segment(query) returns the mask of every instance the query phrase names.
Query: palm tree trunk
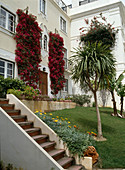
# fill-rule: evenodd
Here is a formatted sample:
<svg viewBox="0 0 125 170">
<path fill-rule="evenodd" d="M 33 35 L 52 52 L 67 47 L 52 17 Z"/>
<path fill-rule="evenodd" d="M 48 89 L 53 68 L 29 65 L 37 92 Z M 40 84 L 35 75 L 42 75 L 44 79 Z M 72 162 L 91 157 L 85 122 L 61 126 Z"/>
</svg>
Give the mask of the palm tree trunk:
<svg viewBox="0 0 125 170">
<path fill-rule="evenodd" d="M 103 137 L 102 133 L 102 129 L 101 120 L 100 114 L 98 106 L 97 98 L 96 91 L 92 92 L 94 93 L 94 96 L 96 108 L 97 117 L 98 125 L 98 138 L 102 138 Z"/>
<path fill-rule="evenodd" d="M 113 107 L 114 111 L 114 115 L 117 115 L 117 110 L 115 98 L 114 93 L 114 91 L 110 91 L 112 96 Z"/>
<path fill-rule="evenodd" d="M 121 110 L 120 113 L 122 117 L 123 109 L 123 101 L 124 99 L 122 95 L 121 98 Z"/>
</svg>

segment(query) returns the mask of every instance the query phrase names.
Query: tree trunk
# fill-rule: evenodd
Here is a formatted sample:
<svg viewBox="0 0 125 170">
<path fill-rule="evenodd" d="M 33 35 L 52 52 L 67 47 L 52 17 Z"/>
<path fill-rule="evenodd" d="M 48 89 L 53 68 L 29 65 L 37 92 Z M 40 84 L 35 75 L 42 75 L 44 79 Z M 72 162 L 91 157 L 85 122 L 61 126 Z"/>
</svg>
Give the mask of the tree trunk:
<svg viewBox="0 0 125 170">
<path fill-rule="evenodd" d="M 115 98 L 114 93 L 114 91 L 110 91 L 112 96 L 113 107 L 114 111 L 114 115 L 117 115 L 117 110 Z"/>
<path fill-rule="evenodd" d="M 123 109 L 123 101 L 124 99 L 122 95 L 121 98 L 121 110 L 120 113 L 122 117 Z"/>
<path fill-rule="evenodd" d="M 97 119 L 98 123 L 98 138 L 102 138 L 103 137 L 102 133 L 102 129 L 101 120 L 100 114 L 98 106 L 97 98 L 96 91 L 92 93 L 94 93 L 95 104 L 96 106 Z"/>
</svg>

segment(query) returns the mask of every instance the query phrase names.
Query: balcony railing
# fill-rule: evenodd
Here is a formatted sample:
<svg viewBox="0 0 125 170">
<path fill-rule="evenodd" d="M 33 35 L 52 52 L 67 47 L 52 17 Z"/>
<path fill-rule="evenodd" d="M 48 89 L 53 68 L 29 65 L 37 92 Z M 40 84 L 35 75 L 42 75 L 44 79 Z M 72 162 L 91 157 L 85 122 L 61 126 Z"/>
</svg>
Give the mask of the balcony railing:
<svg viewBox="0 0 125 170">
<path fill-rule="evenodd" d="M 66 12 L 67 12 L 67 7 L 65 3 L 61 0 L 56 0 L 56 2 L 59 6 L 61 8 Z"/>
<path fill-rule="evenodd" d="M 93 1 L 98 1 L 96 0 L 81 0 L 83 1 L 79 1 L 79 6 L 84 5 L 88 3 L 95 2 Z"/>
</svg>

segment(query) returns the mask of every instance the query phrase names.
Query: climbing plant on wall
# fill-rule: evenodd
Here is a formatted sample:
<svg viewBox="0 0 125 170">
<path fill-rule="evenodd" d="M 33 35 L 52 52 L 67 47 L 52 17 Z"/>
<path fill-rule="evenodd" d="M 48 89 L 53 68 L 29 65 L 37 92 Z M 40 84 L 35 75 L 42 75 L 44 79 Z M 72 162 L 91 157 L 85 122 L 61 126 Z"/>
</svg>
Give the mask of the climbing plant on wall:
<svg viewBox="0 0 125 170">
<path fill-rule="evenodd" d="M 63 89 L 65 81 L 64 74 L 64 64 L 65 66 L 64 57 L 64 49 L 63 38 L 58 34 L 57 34 L 50 32 L 49 37 L 50 37 L 49 42 L 49 64 L 48 64 L 50 71 L 51 88 L 51 93 L 55 95 L 62 89 Z"/>
<path fill-rule="evenodd" d="M 18 17 L 18 24 L 16 28 L 16 34 L 14 38 L 16 41 L 16 51 L 15 49 L 16 58 L 15 58 L 18 68 L 18 73 L 21 79 L 26 82 L 26 84 L 35 88 L 36 88 L 39 81 L 39 76 L 40 72 L 39 68 L 39 64 L 41 61 L 41 57 L 40 38 L 40 34 L 41 30 L 36 20 L 36 17 L 30 14 L 28 15 L 27 13 L 29 12 L 24 13 L 21 9 L 18 9 L 16 13 L 17 13 Z"/>
</svg>

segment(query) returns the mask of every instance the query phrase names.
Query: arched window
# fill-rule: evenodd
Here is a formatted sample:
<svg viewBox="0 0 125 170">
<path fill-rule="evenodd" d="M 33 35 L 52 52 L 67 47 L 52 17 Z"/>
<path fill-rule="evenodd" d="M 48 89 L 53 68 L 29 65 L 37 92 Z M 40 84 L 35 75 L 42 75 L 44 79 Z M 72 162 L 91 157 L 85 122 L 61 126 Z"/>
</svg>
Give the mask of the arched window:
<svg viewBox="0 0 125 170">
<path fill-rule="evenodd" d="M 48 36 L 44 35 L 44 50 L 47 50 L 47 37 Z"/>
</svg>

